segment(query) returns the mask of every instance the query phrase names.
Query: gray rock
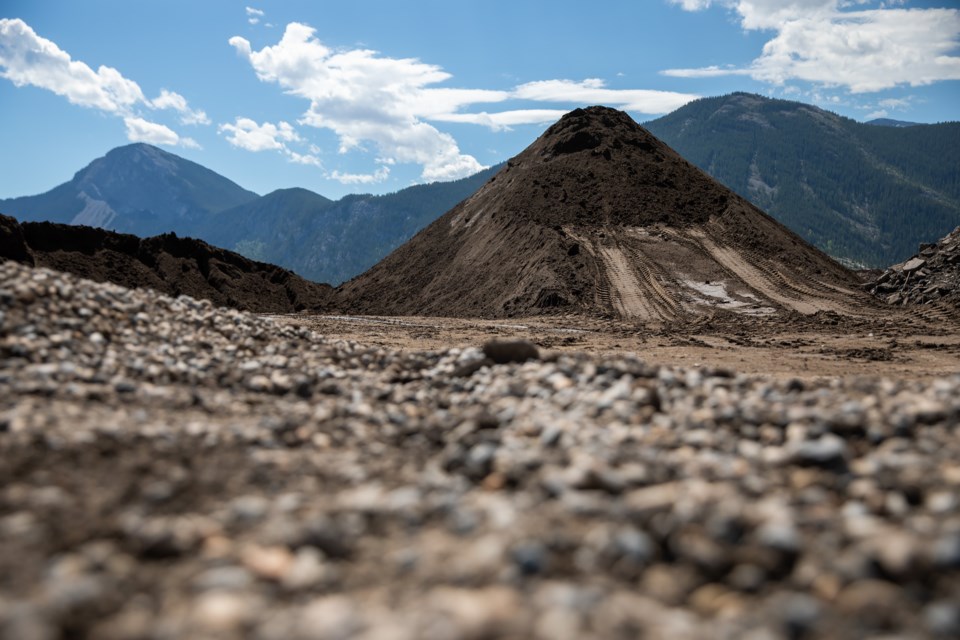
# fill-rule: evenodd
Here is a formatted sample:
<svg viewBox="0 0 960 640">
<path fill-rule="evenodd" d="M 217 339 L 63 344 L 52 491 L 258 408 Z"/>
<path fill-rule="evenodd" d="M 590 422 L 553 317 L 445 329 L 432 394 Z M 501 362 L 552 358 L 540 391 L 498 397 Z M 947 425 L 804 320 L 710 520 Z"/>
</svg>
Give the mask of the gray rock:
<svg viewBox="0 0 960 640">
<path fill-rule="evenodd" d="M 538 360 L 540 356 L 537 347 L 531 342 L 524 340 L 512 340 L 510 341 L 490 341 L 484 344 L 482 350 L 484 355 L 495 364 L 520 363 L 530 360 Z"/>
</svg>

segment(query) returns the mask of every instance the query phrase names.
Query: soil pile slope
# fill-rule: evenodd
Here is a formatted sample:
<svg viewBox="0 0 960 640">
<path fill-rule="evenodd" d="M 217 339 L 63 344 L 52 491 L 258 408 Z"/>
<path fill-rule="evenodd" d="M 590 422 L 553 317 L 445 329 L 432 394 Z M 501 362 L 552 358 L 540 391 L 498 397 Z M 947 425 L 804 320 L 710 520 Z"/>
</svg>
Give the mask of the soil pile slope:
<svg viewBox="0 0 960 640">
<path fill-rule="evenodd" d="M 603 107 L 589 107 L 565 115 L 483 187 L 369 271 L 340 287 L 342 305 L 361 313 L 504 317 L 549 312 L 573 312 L 606 315 L 657 323 L 671 323 L 724 310 L 755 315 L 794 312 L 810 314 L 822 311 L 857 314 L 872 298 L 857 292 L 856 276 L 689 163 L 622 112 Z"/>
<path fill-rule="evenodd" d="M 879 275 L 876 280 L 869 285 L 870 291 L 882 298 L 889 304 L 899 305 L 945 303 L 960 308 L 960 226 L 936 243 L 921 245 L 919 253 L 905 262 L 894 265 Z"/>
<path fill-rule="evenodd" d="M 144 239 L 96 228 L 48 223 L 19 223 L 14 219 L 0 214 L 0 257 L 67 272 L 96 281 L 111 282 L 131 288 L 147 287 L 171 296 L 183 295 L 209 300 L 215 304 L 254 312 L 285 313 L 305 310 L 322 311 L 330 309 L 333 290 L 329 285 L 310 282 L 280 267 L 250 260 L 238 254 L 211 246 L 201 241 L 169 234 Z"/>
</svg>

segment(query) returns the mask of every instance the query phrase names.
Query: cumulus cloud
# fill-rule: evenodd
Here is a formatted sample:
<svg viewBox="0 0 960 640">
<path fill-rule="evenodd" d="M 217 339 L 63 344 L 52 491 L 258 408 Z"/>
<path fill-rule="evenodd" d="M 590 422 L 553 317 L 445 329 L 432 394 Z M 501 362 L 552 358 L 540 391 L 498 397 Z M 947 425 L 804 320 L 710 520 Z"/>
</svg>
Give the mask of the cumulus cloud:
<svg viewBox="0 0 960 640">
<path fill-rule="evenodd" d="M 211 123 L 210 119 L 204 111 L 191 109 L 184 97 L 177 93 L 163 89 L 159 97 L 151 101 L 150 105 L 157 109 L 173 109 L 180 114 L 182 124 L 192 125 L 194 124 L 207 125 Z"/>
<path fill-rule="evenodd" d="M 460 177 L 480 170 L 484 167 L 471 156 L 462 154 L 453 138 L 421 120 L 424 111 L 448 110 L 484 97 L 474 93 L 429 88 L 451 77 L 438 67 L 412 59 L 394 59 L 382 57 L 370 50 L 333 51 L 314 38 L 314 30 L 306 25 L 291 22 L 278 44 L 254 51 L 248 41 L 240 37 L 231 38 L 229 42 L 250 63 L 261 80 L 276 83 L 289 93 L 310 101 L 310 107 L 300 120 L 302 124 L 329 129 L 338 134 L 341 153 L 357 147 L 364 142 L 373 142 L 379 155 L 422 165 L 422 178 L 429 180 Z"/>
<path fill-rule="evenodd" d="M 0 75 L 19 87 L 30 85 L 51 91 L 68 99 L 71 103 L 115 113 L 122 113 L 135 104 L 145 102 L 144 96 L 137 83 L 125 78 L 114 68 L 101 66 L 95 71 L 85 63 L 73 60 L 70 55 L 51 41 L 37 35 L 30 26 L 20 19 L 0 19 Z"/>
<path fill-rule="evenodd" d="M 960 80 L 960 56 L 956 55 L 960 36 L 960 9 L 911 9 L 895 8 L 903 2 L 880 3 L 879 8 L 863 9 L 864 0 L 670 0 L 687 10 L 701 10 L 715 4 L 730 8 L 738 14 L 743 28 L 749 30 L 773 30 L 777 34 L 765 44 L 759 57 L 746 68 L 716 67 L 665 70 L 664 75 L 679 77 L 712 77 L 724 75 L 748 75 L 759 81 L 781 85 L 793 79 L 831 87 L 845 87 L 853 93 L 874 92 L 903 85 L 918 86 L 946 80 Z"/>
<path fill-rule="evenodd" d="M 289 123 L 282 121 L 277 124 L 266 122 L 261 125 L 252 119 L 240 117 L 236 119 L 235 124 L 221 124 L 218 131 L 228 133 L 227 141 L 234 146 L 250 151 L 257 152 L 267 150 L 282 150 L 286 148 L 286 142 L 300 141 L 300 137 Z"/>
<path fill-rule="evenodd" d="M 228 134 L 226 138 L 231 145 L 252 152 L 268 151 L 272 150 L 281 152 L 293 163 L 321 166 L 320 160 L 313 153 L 303 154 L 297 152 L 290 148 L 289 143 L 304 143 L 304 141 L 291 124 L 281 121 L 276 124 L 266 122 L 259 124 L 250 118 L 238 117 L 233 124 L 226 123 L 219 126 L 218 132 Z"/>
<path fill-rule="evenodd" d="M 477 104 L 496 104 L 511 100 L 581 104 L 602 102 L 642 113 L 665 113 L 699 96 L 656 91 L 607 89 L 601 80 L 589 79 L 581 82 L 561 80 L 528 83 L 509 90 L 439 87 L 452 76 L 441 67 L 410 58 L 389 58 L 367 49 L 335 50 L 321 43 L 310 26 L 291 22 L 279 42 L 256 51 L 248 40 L 237 35 L 228 42 L 249 62 L 260 80 L 277 84 L 288 93 L 310 102 L 299 123 L 308 126 L 329 129 L 337 134 L 341 153 L 371 145 L 380 158 L 421 165 L 422 180 L 444 180 L 466 176 L 484 168 L 473 156 L 462 153 L 455 138 L 430 124 L 439 122 L 479 124 L 496 130 L 515 125 L 555 121 L 565 110 L 540 108 L 473 112 L 464 111 Z M 358 183 L 386 178 L 386 173 L 376 172 L 368 174 L 338 174 L 338 179 L 348 179 Z"/>
<path fill-rule="evenodd" d="M 198 148 L 198 144 L 193 139 L 180 136 L 167 126 L 144 119 L 139 111 L 145 109 L 173 109 L 180 113 L 183 124 L 210 124 L 204 111 L 190 109 L 185 98 L 177 93 L 165 90 L 153 101 L 147 99 L 139 85 L 135 81 L 125 78 L 117 69 L 102 65 L 95 71 L 83 61 L 75 60 L 55 43 L 40 36 L 22 19 L 0 19 L 0 76 L 9 80 L 17 87 L 33 86 L 47 90 L 64 97 L 72 104 L 95 109 L 123 118 L 129 141 Z"/>
<path fill-rule="evenodd" d="M 133 116 L 126 116 L 124 120 L 128 139 L 133 142 L 143 142 L 158 145 L 180 146 L 188 148 L 200 148 L 198 143 L 192 139 L 179 136 L 175 131 L 164 125 Z"/>
</svg>

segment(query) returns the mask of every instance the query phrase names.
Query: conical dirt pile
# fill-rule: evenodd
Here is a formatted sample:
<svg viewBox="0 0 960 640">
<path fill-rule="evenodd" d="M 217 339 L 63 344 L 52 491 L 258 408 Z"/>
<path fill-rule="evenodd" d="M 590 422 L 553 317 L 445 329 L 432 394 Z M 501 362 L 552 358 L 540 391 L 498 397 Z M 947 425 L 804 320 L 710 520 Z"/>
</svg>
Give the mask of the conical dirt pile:
<svg viewBox="0 0 960 640">
<path fill-rule="evenodd" d="M 554 312 L 576 312 L 650 322 L 670 323 L 723 310 L 756 316 L 796 311 L 807 315 L 821 311 L 856 314 L 871 298 L 857 291 L 858 281 L 853 274 L 686 161 L 622 112 L 604 107 L 593 107 L 568 113 L 479 190 L 373 268 L 340 288 L 342 305 L 355 312 L 377 314 L 502 317 Z"/>
</svg>

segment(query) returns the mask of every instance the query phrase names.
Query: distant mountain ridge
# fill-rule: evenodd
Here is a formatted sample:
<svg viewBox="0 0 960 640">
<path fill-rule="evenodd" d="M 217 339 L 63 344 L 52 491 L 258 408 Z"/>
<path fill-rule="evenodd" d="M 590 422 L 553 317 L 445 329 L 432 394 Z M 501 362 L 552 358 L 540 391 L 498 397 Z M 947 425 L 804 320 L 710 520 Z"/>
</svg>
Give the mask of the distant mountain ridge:
<svg viewBox="0 0 960 640">
<path fill-rule="evenodd" d="M 644 126 L 689 160 L 827 253 L 851 265 L 884 267 L 913 255 L 920 243 L 937 240 L 960 223 L 960 122 L 900 127 L 867 125 L 806 104 L 741 93 L 697 100 Z"/>
<path fill-rule="evenodd" d="M 921 242 L 935 241 L 960 223 L 960 123 L 906 126 L 878 126 L 857 122 L 809 105 L 741 93 L 695 101 L 670 114 L 644 125 L 681 155 L 821 249 L 850 266 L 885 267 L 911 256 Z M 307 279 L 336 285 L 364 272 L 482 186 L 503 164 L 454 182 L 417 185 L 386 195 L 349 195 L 335 202 L 304 188 L 282 189 L 261 197 L 202 166 L 146 144 L 132 144 L 112 150 L 77 173 L 73 179 L 41 195 L 0 200 L 0 211 L 21 220 L 91 225 L 144 237 L 174 232 L 290 269 Z"/>
<path fill-rule="evenodd" d="M 255 259 L 280 265 L 314 281 L 339 284 L 370 268 L 430 223 L 481 187 L 500 167 L 496 166 L 460 180 L 414 186 L 386 195 L 349 195 L 336 202 L 304 189 L 289 189 L 276 191 L 254 201 L 210 216 L 193 233 L 216 246 L 226 247 Z"/>
<path fill-rule="evenodd" d="M 147 144 L 137 143 L 113 149 L 77 172 L 71 180 L 43 194 L 0 201 L 0 211 L 24 221 L 48 221 L 67 224 L 92 226 L 146 237 L 166 232 L 185 230 L 208 215 L 255 200 L 259 196 L 205 167 Z"/>
<path fill-rule="evenodd" d="M 303 188 L 280 189 L 262 197 L 197 164 L 147 144 L 137 143 L 114 149 L 76 173 L 71 180 L 41 195 L 0 200 L 0 212 L 24 222 L 46 221 L 103 228 L 144 238 L 169 232 L 200 239 L 257 260 L 287 268 L 310 280 L 337 284 L 367 270 L 421 229 L 479 188 L 499 167 L 453 182 L 417 185 L 386 195 L 349 195 L 336 202 Z"/>
</svg>

